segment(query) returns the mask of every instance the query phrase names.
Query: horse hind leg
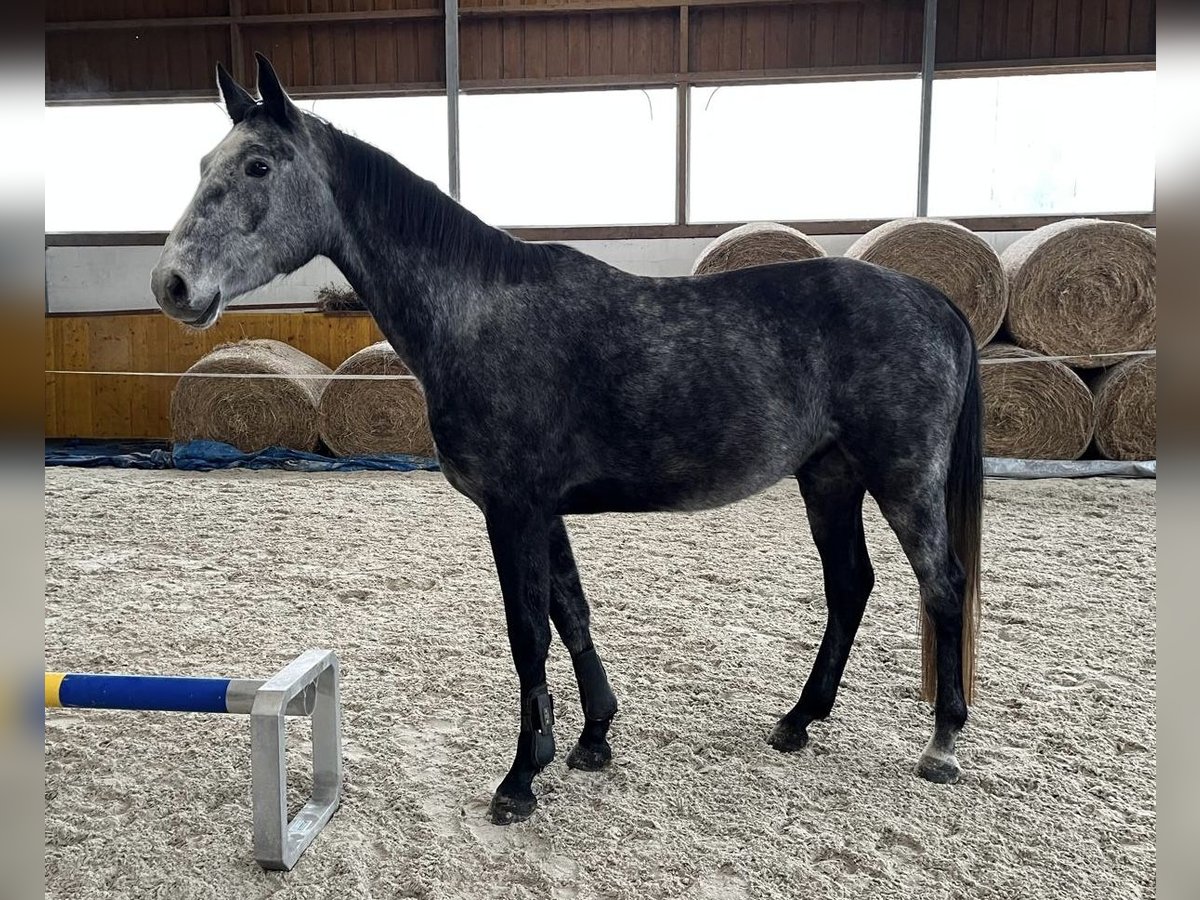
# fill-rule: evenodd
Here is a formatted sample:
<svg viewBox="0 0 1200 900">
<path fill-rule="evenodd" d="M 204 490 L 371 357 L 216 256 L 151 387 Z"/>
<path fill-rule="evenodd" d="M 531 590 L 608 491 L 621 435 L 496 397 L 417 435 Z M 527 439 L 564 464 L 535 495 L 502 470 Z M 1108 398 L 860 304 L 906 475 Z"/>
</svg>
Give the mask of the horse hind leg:
<svg viewBox="0 0 1200 900">
<path fill-rule="evenodd" d="M 917 765 L 918 774 L 931 782 L 952 783 L 959 779 L 960 768 L 955 752 L 957 736 L 966 722 L 968 714 L 964 693 L 962 654 L 966 580 L 962 566 L 950 546 L 943 488 L 914 491 L 905 499 L 886 498 L 880 501 L 881 510 L 897 536 L 918 580 L 926 629 L 931 627 L 936 655 L 935 723 L 934 732 Z"/>
<path fill-rule="evenodd" d="M 560 516 L 551 522 L 550 543 L 550 617 L 571 656 L 581 699 L 585 722 L 580 738 L 568 756 L 568 767 L 591 771 L 601 769 L 611 761 L 611 749 L 607 739 L 607 733 L 618 707 L 603 665 L 593 645 L 590 630 L 590 611 L 579 577 L 565 525 Z"/>
<path fill-rule="evenodd" d="M 776 725 L 768 740 L 777 749 L 788 753 L 804 747 L 808 741 L 807 727 L 810 722 L 825 719 L 831 711 L 845 666 L 874 582 L 874 575 L 865 541 L 862 519 L 863 487 L 853 473 L 841 452 L 835 449 L 804 465 L 797 475 L 815 544 L 822 562 L 827 606 L 827 623 L 824 635 L 810 674 L 797 703 Z"/>
</svg>

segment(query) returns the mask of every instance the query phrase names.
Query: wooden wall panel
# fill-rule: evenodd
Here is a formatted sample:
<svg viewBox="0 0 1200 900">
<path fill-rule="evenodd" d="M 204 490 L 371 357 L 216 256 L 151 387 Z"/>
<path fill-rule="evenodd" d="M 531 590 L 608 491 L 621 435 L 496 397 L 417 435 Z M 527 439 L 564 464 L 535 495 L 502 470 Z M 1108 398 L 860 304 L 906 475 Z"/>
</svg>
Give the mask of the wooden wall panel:
<svg viewBox="0 0 1200 900">
<path fill-rule="evenodd" d="M 460 21 L 460 77 L 466 88 L 499 82 L 527 80 L 540 83 L 552 78 L 624 78 L 673 76 L 678 70 L 678 13 L 672 9 L 658 9 L 636 13 L 591 13 L 583 15 L 543 15 L 523 17 L 467 17 Z"/>
<path fill-rule="evenodd" d="M 1154 28 L 1155 0 L 940 0 L 938 20 L 938 63 L 998 63 L 1027 61 L 1043 64 L 1059 59 L 1075 61 L 1090 58 L 1152 57 L 1156 52 Z"/>
<path fill-rule="evenodd" d="M 636 0 L 463 0 L 460 21 L 461 78 L 466 89 L 547 87 L 564 78 L 576 84 L 628 83 L 640 79 L 670 84 L 684 71 L 703 77 L 782 77 L 835 70 L 852 76 L 916 71 L 921 55 L 923 0 L 731 0 L 724 6 L 709 0 L 678 0 L 688 8 L 686 66 L 679 60 L 682 6 L 638 6 Z M 49 99 L 72 99 L 100 95 L 139 97 L 183 92 L 213 96 L 212 67 L 217 60 L 229 63 L 235 31 L 242 49 L 234 71 L 253 72 L 253 51 L 269 54 L 284 80 L 299 93 L 435 90 L 444 82 L 442 0 L 57 0 L 47 10 L 46 74 Z M 1155 0 L 939 0 L 938 62 L 959 69 L 1025 63 L 1043 66 L 1057 59 L 1119 61 L 1126 56 L 1143 60 L 1155 53 Z M 121 20 L 133 22 L 130 27 L 111 27 Z"/>
<path fill-rule="evenodd" d="M 91 32 L 51 32 L 46 34 L 46 91 L 48 98 L 127 92 L 210 92 L 215 96 L 214 67 L 217 60 L 229 65 L 231 58 L 229 28 L 215 27 L 152 30 L 116 30 L 105 32 L 101 41 Z"/>
<path fill-rule="evenodd" d="M 334 368 L 354 352 L 383 338 L 370 315 L 327 316 L 317 313 L 227 313 L 215 327 L 203 332 L 189 330 L 158 313 L 145 314 L 50 317 L 45 320 L 45 370 L 159 372 L 182 372 L 220 343 L 247 338 L 272 338 L 286 342 Z M 169 403 L 176 378 L 96 375 L 46 375 L 45 437 L 170 438 Z"/>
<path fill-rule="evenodd" d="M 173 18 L 199 16 L 218 16 L 228 14 L 228 0 L 50 0 L 46 3 L 45 22 L 56 22 L 91 20 L 113 20 L 139 18 Z"/>
<path fill-rule="evenodd" d="M 842 1 L 721 8 L 695 7 L 689 13 L 689 72 L 700 74 L 742 71 L 749 72 L 818 69 L 868 70 L 881 66 L 920 65 L 921 0 L 869 0 L 850 2 Z"/>
<path fill-rule="evenodd" d="M 243 71 L 254 72 L 254 51 L 262 52 L 269 57 L 285 85 L 305 93 L 323 86 L 398 86 L 406 84 L 432 85 L 444 82 L 444 39 L 441 21 L 424 19 L 343 24 L 337 23 L 305 25 L 256 25 L 243 27 Z"/>
</svg>

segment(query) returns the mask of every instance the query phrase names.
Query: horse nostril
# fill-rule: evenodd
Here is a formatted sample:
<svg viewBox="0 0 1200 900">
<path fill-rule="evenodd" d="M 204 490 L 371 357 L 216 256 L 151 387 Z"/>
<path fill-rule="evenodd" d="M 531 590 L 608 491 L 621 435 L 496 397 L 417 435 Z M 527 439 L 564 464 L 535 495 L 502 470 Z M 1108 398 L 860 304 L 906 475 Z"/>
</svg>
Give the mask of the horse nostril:
<svg viewBox="0 0 1200 900">
<path fill-rule="evenodd" d="M 178 307 L 186 307 L 189 294 L 187 285 L 185 281 L 176 271 L 170 274 L 165 287 L 168 297 L 173 304 Z"/>
</svg>

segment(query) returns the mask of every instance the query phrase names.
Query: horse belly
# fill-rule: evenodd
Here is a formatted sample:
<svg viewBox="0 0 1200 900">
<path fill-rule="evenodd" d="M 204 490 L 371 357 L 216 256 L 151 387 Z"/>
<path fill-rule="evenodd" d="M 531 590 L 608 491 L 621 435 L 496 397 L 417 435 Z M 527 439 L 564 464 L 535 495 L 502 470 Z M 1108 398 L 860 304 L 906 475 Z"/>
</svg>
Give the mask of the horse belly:
<svg viewBox="0 0 1200 900">
<path fill-rule="evenodd" d="M 683 478 L 652 478 L 644 474 L 622 477 L 602 477 L 574 486 L 565 493 L 559 511 L 563 514 L 579 514 L 616 512 L 692 511 L 715 508 L 744 499 L 766 489 L 795 471 L 795 466 L 781 461 L 778 465 L 748 470 L 724 470 L 714 467 L 702 472 L 693 472 Z"/>
</svg>

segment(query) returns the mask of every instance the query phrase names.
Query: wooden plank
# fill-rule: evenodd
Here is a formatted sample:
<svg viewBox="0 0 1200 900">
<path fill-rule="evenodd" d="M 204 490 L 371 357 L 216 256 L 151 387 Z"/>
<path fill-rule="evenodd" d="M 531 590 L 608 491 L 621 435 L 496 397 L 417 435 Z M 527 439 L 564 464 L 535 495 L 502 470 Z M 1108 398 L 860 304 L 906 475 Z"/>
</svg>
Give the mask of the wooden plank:
<svg viewBox="0 0 1200 900">
<path fill-rule="evenodd" d="M 292 28 L 291 56 L 292 80 L 288 83 L 315 84 L 314 71 L 314 51 L 312 30 L 311 26 L 303 25 Z M 291 0 L 289 7 L 294 13 L 307 12 L 308 0 Z M 397 80 L 392 77 L 385 80 L 392 81 Z"/>
<path fill-rule="evenodd" d="M 568 16 L 554 16 L 546 20 L 545 29 L 545 51 L 546 55 L 545 72 L 547 77 L 564 76 L 570 74 L 568 50 L 569 46 L 568 33 Z"/>
<path fill-rule="evenodd" d="M 164 31 L 161 36 L 167 50 L 167 77 L 173 89 L 184 90 L 198 86 L 192 79 L 192 36 L 195 31 Z"/>
<path fill-rule="evenodd" d="M 720 70 L 742 70 L 742 57 L 744 34 L 745 10 L 730 8 L 722 11 L 722 20 L 720 46 L 720 52 L 718 60 L 718 66 Z"/>
<path fill-rule="evenodd" d="M 1034 58 L 1054 57 L 1057 35 L 1057 0 L 1033 0 L 1031 35 L 1029 57 Z"/>
<path fill-rule="evenodd" d="M 521 22 L 524 32 L 524 71 L 526 76 L 533 78 L 543 78 L 547 76 L 547 42 L 546 29 L 548 19 L 526 19 Z"/>
<path fill-rule="evenodd" d="M 1156 38 L 1155 27 L 1156 11 L 1155 0 L 1132 0 L 1131 7 L 1129 53 L 1134 54 L 1154 54 L 1156 47 Z"/>
<path fill-rule="evenodd" d="M 843 4 L 835 7 L 833 51 L 833 66 L 851 66 L 859 64 L 858 49 L 860 30 L 860 8 L 856 5 Z"/>
<path fill-rule="evenodd" d="M 884 4 L 880 63 L 885 64 L 898 64 L 906 61 L 905 52 L 906 19 L 907 5 L 905 0 L 885 0 Z"/>
<path fill-rule="evenodd" d="M 590 43 L 589 50 L 588 75 L 594 75 L 612 74 L 612 42 L 611 38 L 612 16 L 607 14 L 589 14 L 589 35 Z"/>
<path fill-rule="evenodd" d="M 920 64 L 923 52 L 924 6 L 923 2 L 913 2 L 905 9 L 905 40 L 904 61 Z"/>
<path fill-rule="evenodd" d="M 400 63 L 402 35 L 409 31 L 410 23 L 392 23 L 370 26 L 375 33 L 376 45 L 376 79 L 378 83 L 394 83 L 402 80 Z"/>
<path fill-rule="evenodd" d="M 1007 18 L 1007 0 L 983 0 L 980 49 L 978 58 L 993 60 L 1004 58 L 1004 41 Z"/>
<path fill-rule="evenodd" d="M 980 58 L 980 48 L 982 33 L 982 0 L 957 0 L 958 17 L 955 53 L 953 59 L 957 61 L 972 61 Z"/>
<path fill-rule="evenodd" d="M 767 10 L 765 25 L 766 30 L 763 68 L 782 68 L 789 65 L 788 48 L 790 21 L 790 12 L 787 8 L 773 7 Z"/>
<path fill-rule="evenodd" d="M 335 37 L 335 30 L 327 25 L 318 25 L 311 28 L 313 80 L 312 84 L 332 84 L 337 82 L 334 57 Z M 311 0 L 314 9 L 326 10 L 328 6 L 328 0 Z"/>
<path fill-rule="evenodd" d="M 629 73 L 650 73 L 656 70 L 654 64 L 652 54 L 652 35 L 656 17 L 644 15 L 630 16 L 630 36 Z"/>
<path fill-rule="evenodd" d="M 1105 0 L 1084 0 L 1081 6 L 1079 30 L 1080 36 L 1079 52 L 1082 57 L 1103 54 L 1105 25 L 1107 10 Z"/>
<path fill-rule="evenodd" d="M 814 19 L 812 53 L 812 66 L 834 66 L 834 36 L 837 11 L 835 7 L 827 3 L 822 3 L 814 8 Z"/>
<path fill-rule="evenodd" d="M 62 426 L 65 430 L 62 434 L 46 436 L 90 436 L 93 429 L 92 402 L 93 393 L 89 384 L 72 384 L 64 379 L 80 376 L 58 376 L 60 407 L 62 411 Z M 63 322 L 60 344 L 62 349 L 61 365 L 64 370 L 92 370 L 89 355 L 87 320 Z"/>
<path fill-rule="evenodd" d="M 634 71 L 631 67 L 631 27 L 630 16 L 621 14 L 614 14 L 611 18 L 611 73 L 616 74 L 629 74 Z"/>
<path fill-rule="evenodd" d="M 351 25 L 340 24 L 330 27 L 330 35 L 332 43 L 332 63 L 334 72 L 333 83 L 338 84 L 352 84 L 356 83 L 354 51 L 354 30 Z"/>
<path fill-rule="evenodd" d="M 428 21 L 396 23 L 392 27 L 396 34 L 398 78 L 400 82 L 432 81 L 445 82 L 444 59 L 446 53 L 443 28 Z"/>
<path fill-rule="evenodd" d="M 751 70 L 760 70 L 766 68 L 767 16 L 773 10 L 765 7 L 747 9 L 743 11 L 744 23 L 742 62 L 740 68 Z M 848 5 L 846 9 L 854 9 Z"/>
<path fill-rule="evenodd" d="M 482 78 L 501 79 L 503 70 L 503 37 L 500 19 L 490 19 L 482 22 L 482 26 L 480 30 L 481 38 L 481 60 L 480 73 Z"/>
<path fill-rule="evenodd" d="M 721 46 L 724 24 L 724 10 L 703 10 L 690 13 L 690 24 L 693 32 L 689 42 L 691 50 L 691 62 L 689 68 L 691 72 L 714 71 L 720 70 Z"/>
<path fill-rule="evenodd" d="M 1066 57 L 1079 56 L 1081 0 L 1057 0 L 1056 7 L 1055 45 L 1053 56 Z"/>
<path fill-rule="evenodd" d="M 788 67 L 805 68 L 811 65 L 812 57 L 813 35 L 814 18 L 812 8 L 806 6 L 793 6 L 789 11 L 788 44 Z"/>
<path fill-rule="evenodd" d="M 1030 57 L 1032 22 L 1032 0 L 1008 0 L 1007 18 L 1004 39 L 1004 59 L 1021 59 Z"/>
<path fill-rule="evenodd" d="M 589 70 L 590 17 L 578 16 L 572 16 L 567 19 L 567 52 L 568 76 L 585 76 Z"/>
<path fill-rule="evenodd" d="M 354 26 L 354 62 L 357 82 L 366 83 L 374 83 L 378 82 L 376 35 L 377 31 L 374 27 L 364 24 Z M 356 9 L 363 12 L 373 11 L 373 0 L 357 0 Z"/>
<path fill-rule="evenodd" d="M 680 54 L 685 58 L 684 71 L 686 71 L 686 57 L 687 51 L 686 42 L 687 26 L 681 29 L 678 24 L 676 14 L 669 11 L 664 11 L 649 17 L 650 33 L 650 49 L 651 59 L 649 71 L 655 74 L 668 74 L 680 72 Z"/>
<path fill-rule="evenodd" d="M 957 51 L 958 23 L 960 0 L 939 0 L 937 15 L 937 33 L 936 38 L 935 61 L 947 61 L 955 59 Z M 864 10 L 864 28 L 869 14 L 869 10 Z"/>
<path fill-rule="evenodd" d="M 1117 55 L 1129 52 L 1130 42 L 1130 29 L 1131 9 L 1130 0 L 1107 0 L 1107 13 L 1105 23 L 1105 36 L 1104 51 L 1105 55 Z"/>
<path fill-rule="evenodd" d="M 501 22 L 502 36 L 503 40 L 502 49 L 502 66 L 501 77 L 508 79 L 524 77 L 524 47 L 523 22 L 515 19 L 506 19 Z"/>
<path fill-rule="evenodd" d="M 481 77 L 482 53 L 482 47 L 481 22 L 459 21 L 459 43 L 460 79 L 467 80 Z"/>
</svg>

